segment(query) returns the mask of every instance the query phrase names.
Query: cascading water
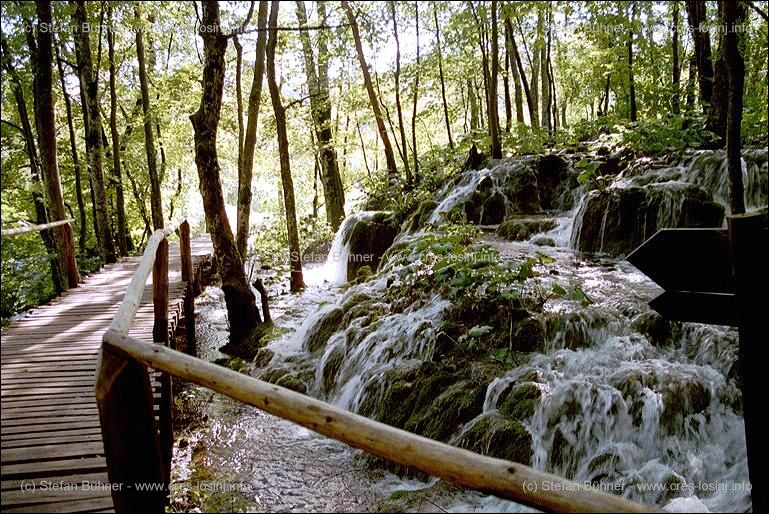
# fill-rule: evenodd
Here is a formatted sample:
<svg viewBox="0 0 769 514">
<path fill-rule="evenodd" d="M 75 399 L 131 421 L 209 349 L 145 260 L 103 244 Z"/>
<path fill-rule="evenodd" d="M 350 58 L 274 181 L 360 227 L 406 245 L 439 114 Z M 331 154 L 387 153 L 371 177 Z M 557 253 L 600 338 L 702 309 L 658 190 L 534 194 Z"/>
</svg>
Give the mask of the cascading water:
<svg viewBox="0 0 769 514">
<path fill-rule="evenodd" d="M 543 289 L 555 284 L 578 285 L 593 302 L 588 308 L 568 299 L 548 300 L 544 313 L 546 338 L 538 354 L 488 383 L 481 412 L 462 426 L 448 439 L 456 444 L 485 415 L 494 415 L 515 391 L 526 390 L 535 400 L 532 414 L 521 422 L 532 439 L 532 466 L 672 511 L 710 510 L 742 512 L 751 509 L 740 390 L 738 386 L 736 330 L 697 324 L 666 324 L 653 317 L 646 303 L 661 290 L 626 262 L 609 259 L 586 261 L 563 245 L 581 231 L 581 206 L 555 214 L 556 226 L 545 233 L 557 247 L 533 245 L 543 234 L 516 243 L 488 236 L 486 242 L 498 251 L 501 259 L 515 261 L 545 255 L 550 263 L 540 268 Z M 351 287 L 335 301 L 312 314 L 298 333 L 292 348 L 313 365 L 307 392 L 342 407 L 371 415 L 371 406 L 382 402 L 390 372 L 432 360 L 437 334 L 451 304 L 439 296 L 398 310 L 383 300 L 386 291 L 398 283 L 399 275 L 385 263 L 373 279 Z M 694 184 L 708 189 L 719 202 L 723 184 L 715 179 L 723 166 L 723 153 L 701 152 L 686 157 L 679 166 L 653 166 L 652 161 L 639 162 L 617 178 L 612 188 L 637 187 L 660 191 L 664 199 L 654 204 L 654 224 L 669 226 L 682 209 L 674 190 Z M 436 195 L 437 206 L 427 222 L 439 224 L 444 214 L 458 207 L 471 211 L 466 205 L 479 188 L 490 187 L 483 201 L 504 190 L 512 171 L 522 173 L 535 162 L 530 156 L 477 172 L 469 172 Z M 440 505 L 445 510 L 522 511 L 522 506 L 473 493 L 451 493 Z M 748 204 L 757 207 L 766 202 L 766 150 L 746 154 Z M 338 232 L 331 250 L 343 258 L 330 258 L 326 266 L 338 284 L 346 282 L 346 240 L 357 222 L 371 214 L 350 215 Z M 421 232 L 400 235 L 401 243 L 419 237 Z M 400 488 L 413 489 L 415 484 L 402 481 Z M 603 223 L 612 221 L 607 208 Z M 507 190 L 505 205 L 512 205 Z"/>
<path fill-rule="evenodd" d="M 360 221 L 370 219 L 377 211 L 365 211 L 358 213 L 352 214 L 346 218 L 341 225 L 334 238 L 325 263 L 323 273 L 324 278 L 334 285 L 341 286 L 347 282 L 347 266 L 350 255 L 350 251 L 349 238 L 356 224 Z"/>
</svg>

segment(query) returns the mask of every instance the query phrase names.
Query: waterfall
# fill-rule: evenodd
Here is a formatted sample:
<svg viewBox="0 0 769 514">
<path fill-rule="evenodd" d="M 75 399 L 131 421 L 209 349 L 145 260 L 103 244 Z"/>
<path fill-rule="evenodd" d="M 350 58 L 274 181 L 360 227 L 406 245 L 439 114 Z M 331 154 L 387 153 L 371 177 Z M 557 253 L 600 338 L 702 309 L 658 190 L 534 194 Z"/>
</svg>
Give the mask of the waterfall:
<svg viewBox="0 0 769 514">
<path fill-rule="evenodd" d="M 355 213 L 348 215 L 343 222 L 335 235 L 324 266 L 323 273 L 324 278 L 332 284 L 339 286 L 343 285 L 347 283 L 347 267 L 350 254 L 350 250 L 349 239 L 355 226 L 359 221 L 363 221 L 371 218 L 378 211 L 362 211 L 364 212 Z"/>
</svg>

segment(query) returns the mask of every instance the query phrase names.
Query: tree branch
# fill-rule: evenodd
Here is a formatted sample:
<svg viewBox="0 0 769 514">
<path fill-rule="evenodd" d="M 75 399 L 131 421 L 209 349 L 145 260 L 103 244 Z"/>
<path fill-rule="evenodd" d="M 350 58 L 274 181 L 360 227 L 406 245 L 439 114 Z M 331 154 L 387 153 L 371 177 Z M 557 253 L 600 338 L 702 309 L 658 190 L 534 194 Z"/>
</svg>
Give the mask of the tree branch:
<svg viewBox="0 0 769 514">
<path fill-rule="evenodd" d="M 0 122 L 5 124 L 13 128 L 14 128 L 23 134 L 24 134 L 24 130 L 21 127 L 14 123 L 5 119 L 0 119 Z"/>
</svg>

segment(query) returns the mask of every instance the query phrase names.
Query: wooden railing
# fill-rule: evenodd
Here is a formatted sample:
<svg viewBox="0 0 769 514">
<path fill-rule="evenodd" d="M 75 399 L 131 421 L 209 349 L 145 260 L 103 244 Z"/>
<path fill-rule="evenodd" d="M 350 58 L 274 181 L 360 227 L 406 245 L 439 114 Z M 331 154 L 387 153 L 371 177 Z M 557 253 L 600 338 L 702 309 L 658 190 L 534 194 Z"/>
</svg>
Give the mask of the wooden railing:
<svg viewBox="0 0 769 514">
<path fill-rule="evenodd" d="M 21 227 L 2 229 L 0 232 L 0 236 L 5 237 L 40 231 L 53 228 L 74 222 L 74 219 L 65 219 L 67 220 L 62 220 L 39 225 L 29 225 Z"/>
<path fill-rule="evenodd" d="M 153 512 L 163 512 L 169 482 L 170 452 L 168 439 L 156 425 L 153 409 L 153 397 L 148 368 L 197 384 L 397 464 L 409 467 L 460 485 L 547 511 L 562 512 L 651 512 L 652 508 L 513 462 L 484 456 L 383 424 L 304 395 L 202 360 L 159 344 L 149 344 L 128 336 L 131 321 L 138 307 L 142 290 L 153 264 L 157 267 L 155 252 L 170 231 L 156 231 L 150 240 L 141 263 L 111 326 L 104 336 L 97 371 L 96 394 L 102 429 L 108 471 L 116 512 L 128 512 L 143 509 Z M 182 252 L 189 252 L 189 237 L 182 241 Z"/>
</svg>

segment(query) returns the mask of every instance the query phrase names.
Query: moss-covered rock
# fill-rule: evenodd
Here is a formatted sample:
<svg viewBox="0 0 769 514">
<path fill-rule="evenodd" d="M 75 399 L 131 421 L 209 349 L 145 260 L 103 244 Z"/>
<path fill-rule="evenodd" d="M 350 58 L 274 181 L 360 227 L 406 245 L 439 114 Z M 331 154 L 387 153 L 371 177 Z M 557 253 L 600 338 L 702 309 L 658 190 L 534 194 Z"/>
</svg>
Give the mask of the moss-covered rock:
<svg viewBox="0 0 769 514">
<path fill-rule="evenodd" d="M 568 202 L 564 203 L 564 197 L 563 193 L 569 190 L 574 185 L 569 181 L 568 164 L 566 160 L 559 156 L 550 154 L 542 156 L 538 158 L 535 165 L 537 182 L 537 186 L 541 208 L 547 210 L 558 209 L 567 210 L 573 206 Z"/>
<path fill-rule="evenodd" d="M 517 323 L 511 343 L 513 351 L 530 352 L 540 352 L 544 351 L 546 344 L 546 330 L 545 323 L 538 317 L 528 317 Z"/>
<path fill-rule="evenodd" d="M 519 241 L 528 240 L 532 235 L 545 232 L 555 228 L 556 224 L 555 220 L 551 218 L 520 218 L 508 220 L 501 224 L 497 230 L 497 235 L 505 239 L 513 241 Z"/>
<path fill-rule="evenodd" d="M 367 219 L 358 221 L 351 231 L 347 242 L 350 246 L 350 251 L 347 268 L 347 277 L 348 281 L 354 280 L 360 268 L 367 265 L 373 270 L 377 269 L 382 258 L 386 251 L 392 244 L 400 229 L 398 221 L 388 213 L 380 212 Z"/>
<path fill-rule="evenodd" d="M 266 347 L 259 349 L 253 361 L 253 364 L 258 367 L 262 368 L 268 365 L 274 356 L 274 352 L 270 349 Z"/>
<path fill-rule="evenodd" d="M 632 325 L 634 329 L 646 337 L 651 344 L 658 346 L 669 345 L 675 340 L 680 328 L 678 323 L 669 321 L 665 319 L 657 313 L 652 311 L 648 311 L 637 316 L 632 321 Z"/>
<path fill-rule="evenodd" d="M 420 412 L 414 412 L 405 425 L 406 430 L 412 431 L 433 439 L 445 441 L 463 425 L 481 412 L 485 395 L 486 385 L 467 380 L 463 380 L 450 385 L 446 390 L 442 392 Z"/>
<path fill-rule="evenodd" d="M 324 363 L 322 372 L 323 374 L 323 381 L 324 391 L 327 393 L 331 392 L 334 388 L 335 382 L 345 355 L 344 349 L 344 345 L 336 345 Z"/>
<path fill-rule="evenodd" d="M 500 413 L 513 419 L 520 421 L 526 421 L 532 417 L 541 400 L 542 392 L 536 383 L 528 382 L 514 385 L 506 396 L 498 402 L 498 409 Z"/>
<path fill-rule="evenodd" d="M 307 389 L 307 385 L 304 381 L 300 379 L 298 373 L 287 373 L 279 378 L 274 384 L 306 395 Z"/>
<path fill-rule="evenodd" d="M 346 313 L 355 307 L 363 303 L 371 300 L 371 296 L 365 293 L 355 293 L 344 301 L 341 306 L 344 313 Z"/>
<path fill-rule="evenodd" d="M 311 329 L 307 336 L 305 343 L 305 349 L 311 353 L 313 353 L 324 348 L 330 337 L 333 333 L 340 329 L 343 319 L 343 310 L 340 308 L 333 308 L 326 313 Z"/>
<path fill-rule="evenodd" d="M 410 219 L 408 227 L 412 232 L 422 228 L 428 220 L 438 204 L 432 200 L 424 200 L 419 206 Z"/>
<path fill-rule="evenodd" d="M 488 413 L 479 418 L 469 430 L 463 434 L 459 442 L 460 446 L 484 455 L 530 465 L 533 452 L 533 443 L 531 435 L 521 423 L 507 418 L 497 413 Z"/>
<path fill-rule="evenodd" d="M 368 265 L 364 265 L 358 269 L 355 279 L 353 282 L 357 284 L 367 281 L 373 274 L 372 268 Z"/>
</svg>

